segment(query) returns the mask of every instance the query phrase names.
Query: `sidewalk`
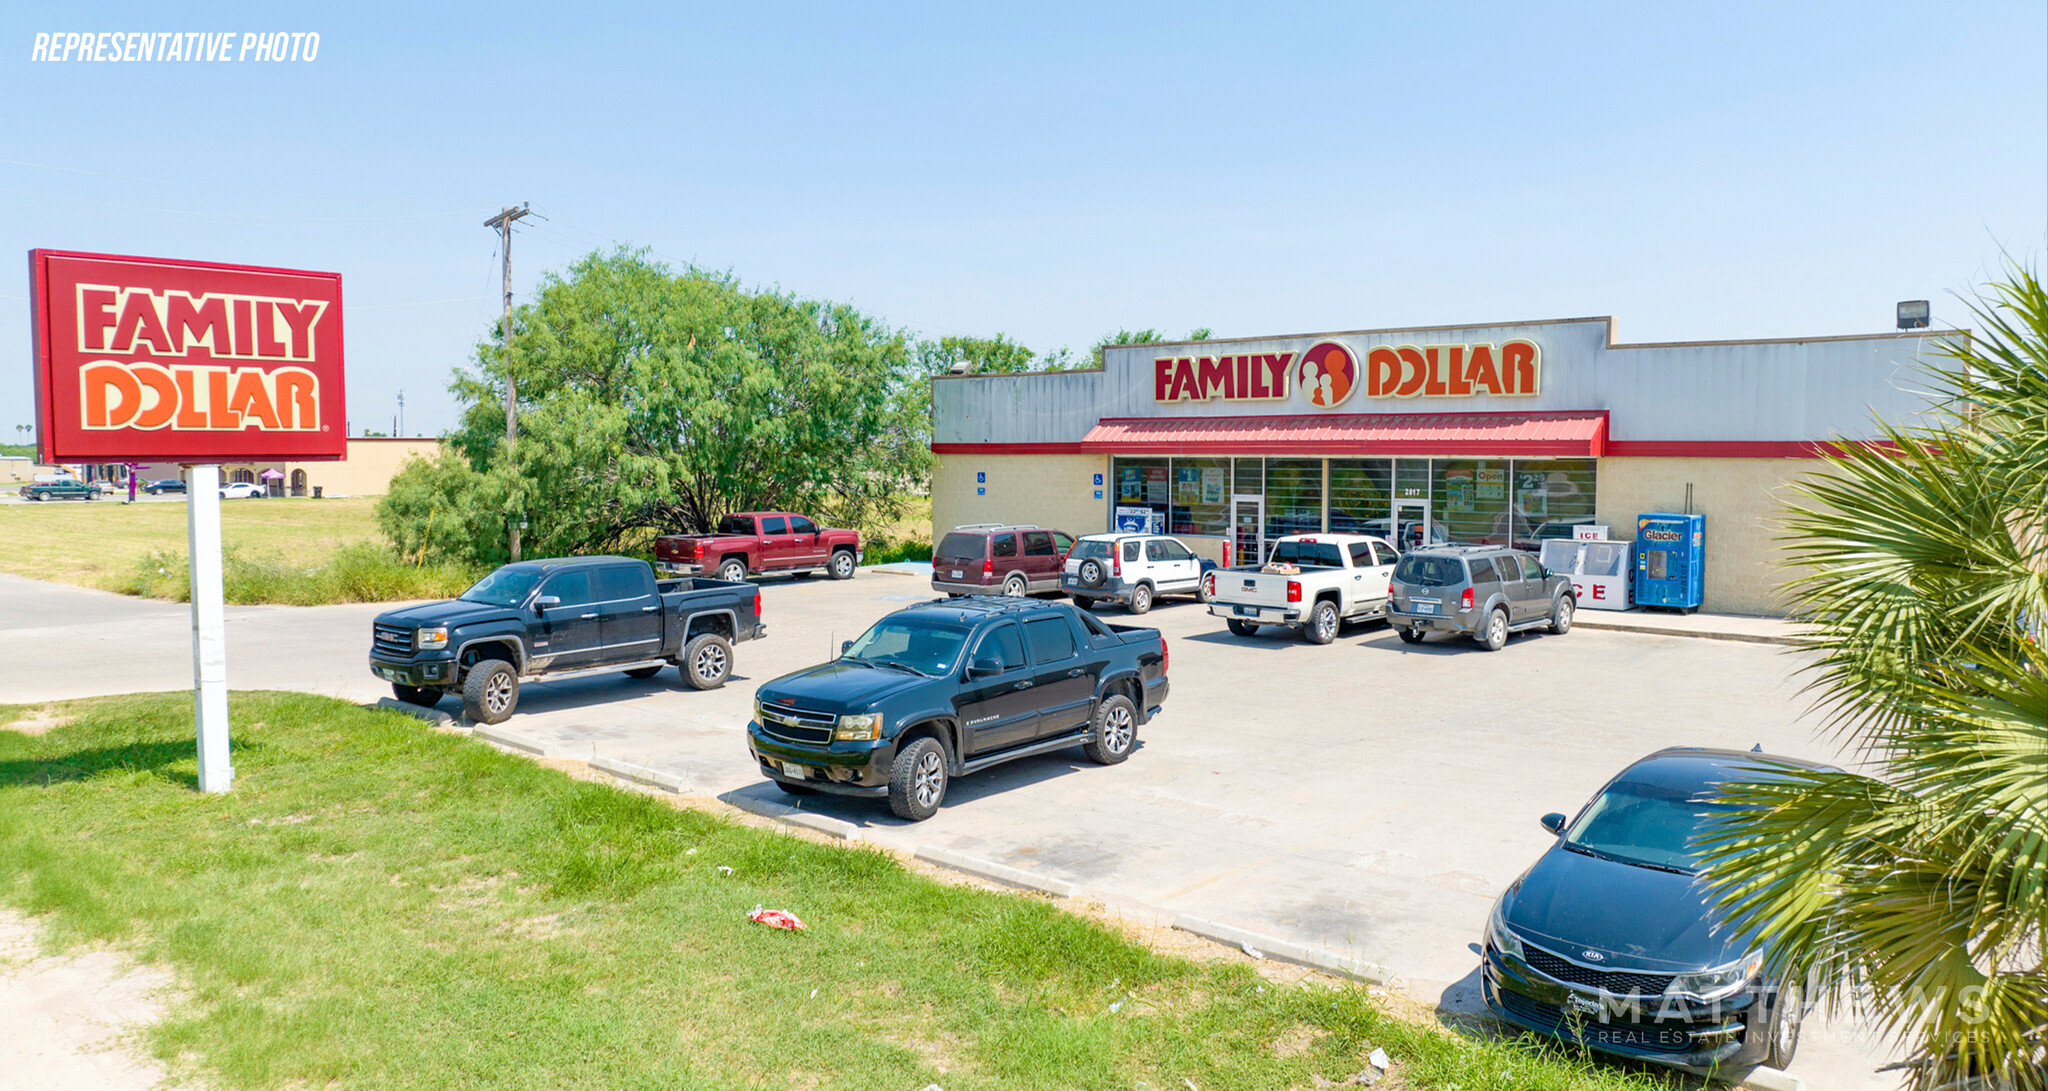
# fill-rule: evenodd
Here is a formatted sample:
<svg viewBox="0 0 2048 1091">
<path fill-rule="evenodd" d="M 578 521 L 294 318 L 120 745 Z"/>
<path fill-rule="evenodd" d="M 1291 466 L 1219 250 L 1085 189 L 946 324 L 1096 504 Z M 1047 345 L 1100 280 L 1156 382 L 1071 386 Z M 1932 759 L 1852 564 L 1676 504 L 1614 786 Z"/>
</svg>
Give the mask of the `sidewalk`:
<svg viewBox="0 0 2048 1091">
<path fill-rule="evenodd" d="M 1801 624 L 1786 619 L 1696 612 L 1689 614 L 1638 609 L 1623 611 L 1580 609 L 1573 616 L 1574 627 L 1612 630 L 1655 635 L 1679 636 L 1755 643 L 1796 644 L 1804 629 Z"/>
</svg>

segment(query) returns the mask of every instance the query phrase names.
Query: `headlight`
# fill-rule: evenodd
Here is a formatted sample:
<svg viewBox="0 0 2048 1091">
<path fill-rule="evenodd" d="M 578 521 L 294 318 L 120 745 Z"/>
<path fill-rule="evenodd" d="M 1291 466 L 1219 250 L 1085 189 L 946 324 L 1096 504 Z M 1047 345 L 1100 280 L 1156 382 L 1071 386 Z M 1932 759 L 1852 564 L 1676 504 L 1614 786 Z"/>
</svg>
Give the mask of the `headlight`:
<svg viewBox="0 0 2048 1091">
<path fill-rule="evenodd" d="M 1718 1000 L 1733 994 L 1749 983 L 1762 967 L 1763 957 L 1759 954 L 1752 954 L 1737 962 L 1704 971 L 1676 975 L 1664 994 L 1668 997 L 1689 997 L 1706 1002 Z"/>
<path fill-rule="evenodd" d="M 834 739 L 844 741 L 872 741 L 880 738 L 882 715 L 877 713 L 843 715 L 838 718 Z"/>
<path fill-rule="evenodd" d="M 1488 939 L 1491 944 L 1505 954 L 1520 960 L 1527 960 L 1521 940 L 1506 926 L 1502 910 L 1503 901 L 1496 903 L 1488 925 Z"/>
<path fill-rule="evenodd" d="M 448 633 L 446 625 L 420 629 L 416 633 L 416 647 L 422 649 L 429 649 L 446 648 L 448 640 Z"/>
</svg>

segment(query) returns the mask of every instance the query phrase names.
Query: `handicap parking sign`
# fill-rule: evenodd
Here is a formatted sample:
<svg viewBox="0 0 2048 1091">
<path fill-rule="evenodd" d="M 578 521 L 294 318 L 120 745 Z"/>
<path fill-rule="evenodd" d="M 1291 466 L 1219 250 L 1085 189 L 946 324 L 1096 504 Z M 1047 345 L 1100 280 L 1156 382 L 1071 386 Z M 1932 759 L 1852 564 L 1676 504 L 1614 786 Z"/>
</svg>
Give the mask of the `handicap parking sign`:
<svg viewBox="0 0 2048 1091">
<path fill-rule="evenodd" d="M 1093 485 L 1098 487 L 1104 485 L 1104 475 L 1100 473 L 1095 473 L 1093 476 Z M 1097 498 L 1100 498 L 1099 493 Z"/>
<path fill-rule="evenodd" d="M 977 483 L 985 483 L 986 477 L 985 472 L 977 472 L 976 479 L 977 477 Z"/>
</svg>

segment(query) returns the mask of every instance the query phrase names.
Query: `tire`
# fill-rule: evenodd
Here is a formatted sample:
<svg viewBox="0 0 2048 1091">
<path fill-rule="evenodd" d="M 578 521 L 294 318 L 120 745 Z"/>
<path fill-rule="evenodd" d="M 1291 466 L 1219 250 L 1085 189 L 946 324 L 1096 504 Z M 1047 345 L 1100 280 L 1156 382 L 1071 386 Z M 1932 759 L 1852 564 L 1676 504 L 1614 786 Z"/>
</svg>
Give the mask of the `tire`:
<svg viewBox="0 0 2048 1091">
<path fill-rule="evenodd" d="M 1025 597 L 1028 592 L 1028 584 L 1024 576 L 1020 574 L 1013 574 L 1006 578 L 1002 585 L 1001 594 L 1008 597 Z"/>
<path fill-rule="evenodd" d="M 946 754 L 943 745 L 931 737 L 920 737 L 898 752 L 892 764 L 888 795 L 891 812 L 908 821 L 923 821 L 933 816 L 943 801 L 948 782 Z"/>
<path fill-rule="evenodd" d="M 1554 605 L 1553 614 L 1548 630 L 1552 634 L 1563 635 L 1571 630 L 1576 604 L 1570 595 L 1562 595 Z"/>
<path fill-rule="evenodd" d="M 1153 592 L 1151 586 L 1147 584 L 1140 584 L 1132 589 L 1128 603 L 1128 612 L 1134 615 L 1141 615 L 1149 612 L 1153 604 Z"/>
<path fill-rule="evenodd" d="M 745 580 L 748 571 L 746 561 L 741 558 L 729 558 L 721 563 L 717 571 L 719 579 L 729 582 L 740 582 Z"/>
<path fill-rule="evenodd" d="M 1070 596 L 1072 601 L 1077 608 L 1085 611 L 1092 610 L 1097 601 L 1095 597 L 1076 593 Z"/>
<path fill-rule="evenodd" d="M 442 694 L 439 690 L 393 683 L 392 688 L 394 695 L 399 701 L 421 707 L 430 708 L 437 704 Z"/>
<path fill-rule="evenodd" d="M 508 718 L 516 708 L 519 692 L 518 678 L 511 664 L 503 660 L 485 660 L 473 666 L 465 680 L 463 691 L 463 709 L 468 718 L 479 723 L 498 724 Z"/>
<path fill-rule="evenodd" d="M 1421 629 L 1412 627 L 1404 627 L 1395 629 L 1402 641 L 1409 644 L 1418 644 L 1422 642 L 1425 634 Z"/>
<path fill-rule="evenodd" d="M 1117 693 L 1100 702 L 1091 723 L 1094 738 L 1083 745 L 1084 754 L 1092 761 L 1105 766 L 1120 763 L 1127 758 L 1135 745 L 1138 720 L 1135 704 L 1126 696 Z"/>
<path fill-rule="evenodd" d="M 1212 597 L 1208 589 L 1209 585 L 1208 576 L 1205 572 L 1198 582 L 1195 597 L 1199 603 L 1206 605 L 1212 601 Z"/>
<path fill-rule="evenodd" d="M 1488 651 L 1498 651 L 1504 648 L 1508 637 L 1508 614 L 1504 609 L 1496 608 L 1489 613 L 1485 626 L 1475 637 Z"/>
<path fill-rule="evenodd" d="M 631 669 L 624 672 L 628 677 L 636 679 L 648 679 L 657 676 L 663 668 L 659 665 Z"/>
<path fill-rule="evenodd" d="M 1098 560 L 1091 558 L 1083 561 L 1079 571 L 1080 582 L 1085 586 L 1091 588 L 1098 588 L 1102 586 L 1105 580 L 1106 573 L 1103 564 Z"/>
<path fill-rule="evenodd" d="M 1779 990 L 1775 996 L 1774 1009 L 1769 1027 L 1768 1047 L 1763 1061 L 1765 1065 L 1782 1070 L 1791 1063 L 1798 1047 L 1803 1019 L 1802 998 L 1798 990 Z"/>
<path fill-rule="evenodd" d="M 835 552 L 831 555 L 827 568 L 828 573 L 834 580 L 844 580 L 854 578 L 856 567 L 854 555 L 851 551 L 841 550 Z"/>
<path fill-rule="evenodd" d="M 709 690 L 721 687 L 730 677 L 733 665 L 732 646 L 724 637 L 713 633 L 706 633 L 689 640 L 683 649 L 679 666 L 684 681 L 694 689 Z"/>
<path fill-rule="evenodd" d="M 1303 639 L 1313 644 L 1326 645 L 1334 642 L 1341 626 L 1341 620 L 1335 603 L 1323 599 L 1316 604 L 1301 628 Z"/>
<path fill-rule="evenodd" d="M 807 786 L 793 784 L 780 780 L 775 780 L 776 786 L 785 794 L 797 797 L 805 797 L 817 795 L 818 789 Z"/>
<path fill-rule="evenodd" d="M 1258 627 L 1257 623 L 1232 618 L 1227 620 L 1227 627 L 1232 634 L 1242 637 L 1251 637 L 1257 633 Z"/>
</svg>

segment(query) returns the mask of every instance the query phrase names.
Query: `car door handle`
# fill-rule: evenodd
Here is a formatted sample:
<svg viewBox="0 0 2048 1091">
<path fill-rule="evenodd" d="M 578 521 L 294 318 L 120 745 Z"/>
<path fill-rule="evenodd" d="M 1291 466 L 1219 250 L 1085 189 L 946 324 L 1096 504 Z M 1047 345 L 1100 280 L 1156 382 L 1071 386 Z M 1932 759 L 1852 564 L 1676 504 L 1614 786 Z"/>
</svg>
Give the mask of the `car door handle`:
<svg viewBox="0 0 2048 1091">
<path fill-rule="evenodd" d="M 655 605 L 641 607 L 642 612 L 652 612 L 660 610 L 660 606 Z"/>
<path fill-rule="evenodd" d="M 579 615 L 579 620 L 588 620 L 597 618 L 599 615 L 596 613 L 588 613 L 586 614 Z"/>
<path fill-rule="evenodd" d="M 1030 680 L 1026 680 L 1015 683 L 1014 689 L 1019 690 L 1030 688 L 1035 684 Z"/>
<path fill-rule="evenodd" d="M 1078 677 L 1085 673 L 1085 668 L 1075 668 L 1067 672 L 1067 677 L 1071 678 Z"/>
</svg>

